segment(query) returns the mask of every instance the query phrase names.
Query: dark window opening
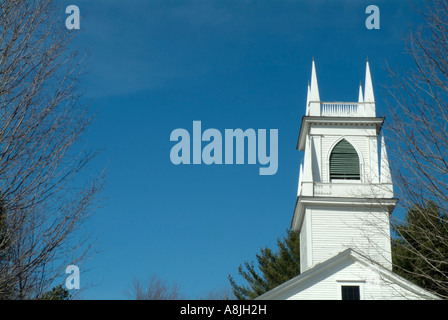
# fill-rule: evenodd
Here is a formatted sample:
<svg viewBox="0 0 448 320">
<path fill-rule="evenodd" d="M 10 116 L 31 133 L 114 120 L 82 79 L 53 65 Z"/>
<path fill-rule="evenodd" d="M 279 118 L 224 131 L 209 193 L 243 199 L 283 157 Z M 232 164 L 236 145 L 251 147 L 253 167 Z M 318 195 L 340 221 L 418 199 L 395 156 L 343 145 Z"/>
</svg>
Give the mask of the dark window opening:
<svg viewBox="0 0 448 320">
<path fill-rule="evenodd" d="M 342 300 L 360 300 L 360 287 L 358 286 L 341 286 Z"/>
<path fill-rule="evenodd" d="M 344 139 L 339 142 L 334 148 L 330 156 L 330 179 L 351 180 L 360 180 L 360 170 L 359 159 L 358 155 L 356 151 L 350 143 Z"/>
</svg>

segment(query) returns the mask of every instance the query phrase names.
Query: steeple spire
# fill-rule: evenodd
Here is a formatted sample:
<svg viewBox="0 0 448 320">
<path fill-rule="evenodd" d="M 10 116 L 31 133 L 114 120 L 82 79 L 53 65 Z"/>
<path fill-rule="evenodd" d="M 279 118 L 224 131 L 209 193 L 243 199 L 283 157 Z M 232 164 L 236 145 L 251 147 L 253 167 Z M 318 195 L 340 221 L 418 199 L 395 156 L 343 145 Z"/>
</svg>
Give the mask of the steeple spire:
<svg viewBox="0 0 448 320">
<path fill-rule="evenodd" d="M 372 82 L 368 59 L 367 58 L 366 64 L 366 68 L 365 87 L 364 98 L 364 102 L 375 102 L 375 101 Z"/>
<path fill-rule="evenodd" d="M 364 102 L 363 98 L 362 87 L 362 85 L 360 81 L 359 88 L 359 95 L 358 102 L 360 103 Z"/>
<path fill-rule="evenodd" d="M 314 102 L 320 101 L 320 97 L 319 92 L 317 80 L 315 64 L 314 59 L 314 57 L 312 63 L 312 68 L 311 83 L 310 92 L 309 101 L 316 101 Z"/>
</svg>

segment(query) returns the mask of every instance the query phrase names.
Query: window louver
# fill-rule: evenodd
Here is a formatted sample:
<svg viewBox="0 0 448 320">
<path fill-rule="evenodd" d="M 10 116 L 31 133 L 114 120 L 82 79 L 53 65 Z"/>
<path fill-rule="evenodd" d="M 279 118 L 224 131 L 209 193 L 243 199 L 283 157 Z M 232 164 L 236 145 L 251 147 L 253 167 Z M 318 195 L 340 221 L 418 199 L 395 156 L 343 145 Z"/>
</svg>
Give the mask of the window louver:
<svg viewBox="0 0 448 320">
<path fill-rule="evenodd" d="M 361 179 L 360 178 L 359 158 L 357 152 L 350 143 L 345 140 L 341 140 L 334 148 L 330 157 L 330 179 L 357 180 Z"/>
</svg>

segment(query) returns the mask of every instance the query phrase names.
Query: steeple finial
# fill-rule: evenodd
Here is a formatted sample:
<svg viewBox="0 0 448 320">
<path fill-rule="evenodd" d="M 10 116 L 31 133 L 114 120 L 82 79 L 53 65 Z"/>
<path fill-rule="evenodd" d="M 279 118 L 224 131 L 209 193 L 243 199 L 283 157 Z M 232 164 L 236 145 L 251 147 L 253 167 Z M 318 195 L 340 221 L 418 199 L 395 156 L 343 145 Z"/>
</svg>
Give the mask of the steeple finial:
<svg viewBox="0 0 448 320">
<path fill-rule="evenodd" d="M 365 87 L 364 98 L 364 102 L 375 102 L 374 94 L 373 89 L 372 81 L 371 76 L 369 65 L 369 61 L 367 60 L 366 64 L 366 68 Z"/>
<path fill-rule="evenodd" d="M 314 59 L 313 57 L 312 66 L 311 85 L 310 90 L 309 101 L 320 101 L 320 97 L 319 92 L 317 80 L 315 64 Z"/>
</svg>

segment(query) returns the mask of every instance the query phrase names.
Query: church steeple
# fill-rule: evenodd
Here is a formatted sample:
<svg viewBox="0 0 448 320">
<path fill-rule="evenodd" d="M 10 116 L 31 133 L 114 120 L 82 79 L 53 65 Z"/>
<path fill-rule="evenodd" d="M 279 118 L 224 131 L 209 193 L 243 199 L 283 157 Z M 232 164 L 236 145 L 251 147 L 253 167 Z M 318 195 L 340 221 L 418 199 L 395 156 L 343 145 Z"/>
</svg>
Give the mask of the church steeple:
<svg viewBox="0 0 448 320">
<path fill-rule="evenodd" d="M 297 149 L 303 152 L 303 161 L 300 165 L 299 184 L 291 226 L 293 230 L 300 233 L 300 275 L 274 288 L 256 299 L 337 299 L 341 300 L 386 299 L 437 299 L 437 297 L 392 273 L 392 266 L 390 216 L 398 200 L 394 198 L 390 171 L 384 136 L 381 130 L 385 118 L 376 116 L 371 74 L 368 61 L 366 67 L 366 78 L 364 94 L 360 83 L 358 101 L 347 101 L 335 100 L 328 102 L 320 101 L 315 66 L 313 58 L 311 81 L 308 85 L 307 100 L 307 112 L 301 120 Z"/>
<path fill-rule="evenodd" d="M 388 159 L 383 138 L 379 149 L 379 136 L 384 119 L 376 116 L 372 80 L 369 64 L 367 60 L 364 88 L 360 83 L 358 102 L 326 102 L 320 100 L 315 63 L 313 58 L 311 73 L 311 82 L 308 86 L 306 115 L 302 119 L 297 148 L 304 153 L 303 166 L 300 166 L 300 174 L 297 200 L 291 225 L 293 229 L 301 233 L 301 272 L 307 270 L 349 247 L 359 251 L 387 268 L 391 268 L 391 254 L 389 226 L 389 215 L 397 202 L 393 195 Z M 371 227 L 381 221 L 381 234 L 373 243 L 369 237 L 377 237 L 378 229 Z"/>
</svg>

